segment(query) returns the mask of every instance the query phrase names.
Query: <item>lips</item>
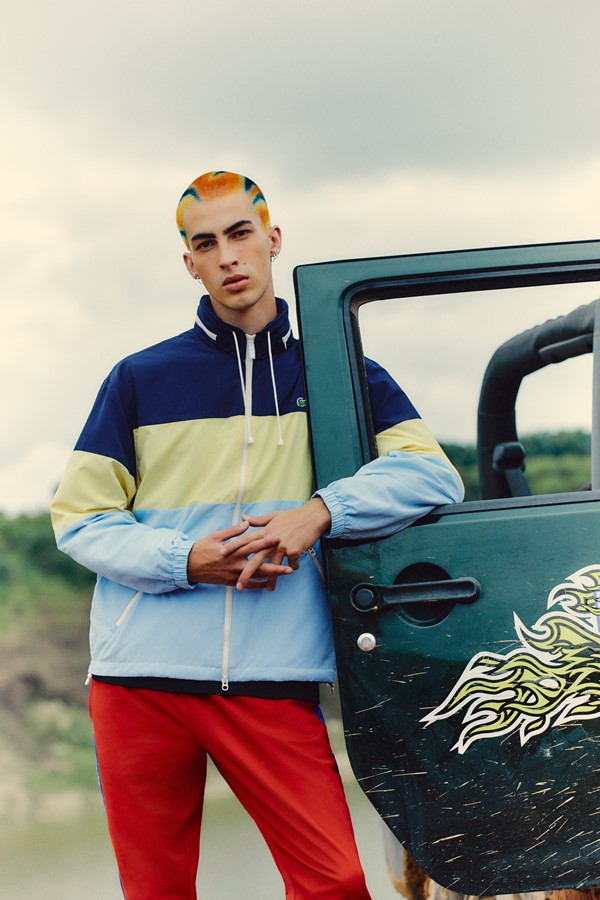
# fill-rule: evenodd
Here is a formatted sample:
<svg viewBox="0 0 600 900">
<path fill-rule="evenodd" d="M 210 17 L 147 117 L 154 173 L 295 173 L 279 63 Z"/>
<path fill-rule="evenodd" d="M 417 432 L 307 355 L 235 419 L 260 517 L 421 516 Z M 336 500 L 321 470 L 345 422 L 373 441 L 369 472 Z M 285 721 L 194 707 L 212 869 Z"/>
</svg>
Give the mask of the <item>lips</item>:
<svg viewBox="0 0 600 900">
<path fill-rule="evenodd" d="M 227 277 L 223 282 L 223 287 L 232 292 L 240 291 L 244 289 L 248 282 L 248 277 L 238 274 Z"/>
</svg>

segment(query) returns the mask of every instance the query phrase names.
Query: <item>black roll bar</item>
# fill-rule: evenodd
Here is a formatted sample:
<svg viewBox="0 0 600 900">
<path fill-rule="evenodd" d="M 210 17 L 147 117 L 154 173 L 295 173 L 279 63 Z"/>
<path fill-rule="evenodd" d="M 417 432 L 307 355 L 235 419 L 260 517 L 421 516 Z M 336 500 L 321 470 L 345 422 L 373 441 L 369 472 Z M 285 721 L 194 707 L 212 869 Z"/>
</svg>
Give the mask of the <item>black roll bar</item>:
<svg viewBox="0 0 600 900">
<path fill-rule="evenodd" d="M 516 399 L 523 378 L 544 367 L 593 351 L 596 300 L 574 310 L 569 314 L 547 321 L 512 338 L 499 347 L 490 360 L 482 382 L 478 411 L 477 455 L 481 498 L 488 499 L 514 496 L 506 470 L 498 461 L 502 454 L 497 451 L 499 445 L 518 443 L 515 412 Z M 527 492 L 524 475 L 520 481 L 522 494 Z M 524 463 L 518 467 L 524 470 Z"/>
</svg>

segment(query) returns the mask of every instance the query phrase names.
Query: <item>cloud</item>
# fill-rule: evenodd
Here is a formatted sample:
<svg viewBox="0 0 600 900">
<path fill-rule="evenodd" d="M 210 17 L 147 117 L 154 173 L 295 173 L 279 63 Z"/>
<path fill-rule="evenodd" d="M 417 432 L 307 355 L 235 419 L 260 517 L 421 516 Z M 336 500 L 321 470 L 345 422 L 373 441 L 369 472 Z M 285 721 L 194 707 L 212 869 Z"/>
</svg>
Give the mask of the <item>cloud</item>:
<svg viewBox="0 0 600 900">
<path fill-rule="evenodd" d="M 291 243 L 301 245 L 313 259 L 387 255 L 471 247 L 591 239 L 598 233 L 597 211 L 600 203 L 600 151 L 586 163 L 544 168 L 528 173 L 507 173 L 490 176 L 480 172 L 463 173 L 415 167 L 400 168 L 391 173 L 357 176 L 351 180 L 331 178 L 327 184 L 296 194 L 288 190 L 285 211 L 292 223 L 293 233 Z"/>
<path fill-rule="evenodd" d="M 4 139 L 0 148 L 2 346 L 0 356 L 4 422 L 0 467 L 5 507 L 16 508 L 21 481 L 3 476 L 45 441 L 62 448 L 74 443 L 102 379 L 120 357 L 190 327 L 198 291 L 183 269 L 173 214 L 181 189 L 201 171 L 222 167 L 247 172 L 266 190 L 274 218 L 284 228 L 284 248 L 275 268 L 278 293 L 292 300 L 292 267 L 302 262 L 478 246 L 594 237 L 600 197 L 600 122 L 593 114 L 598 83 L 595 41 L 600 13 L 596 0 L 581 0 L 576 17 L 557 0 L 508 0 L 500 7 L 460 0 L 450 6 L 445 0 L 383 0 L 374 7 L 351 9 L 340 0 L 253 6 L 237 0 L 220 9 L 182 0 L 175 12 L 163 3 L 108 0 L 102 6 L 60 0 L 35 10 L 13 4 L 0 35 L 0 59 L 6 73 L 0 91 Z M 56 477 L 50 464 L 46 481 Z"/>
<path fill-rule="evenodd" d="M 599 78 L 595 59 L 600 10 L 595 0 L 579 0 L 576 14 L 558 0 L 507 0 L 501 5 L 461 0 L 381 0 L 376 5 L 349 8 L 342 0 L 307 0 L 302 5 L 286 0 L 273 7 L 234 0 L 221 8 L 181 0 L 175 13 L 162 3 L 108 0 L 101 6 L 59 0 L 51 5 L 38 7 L 33 25 L 28 7 L 14 7 L 4 30 L 1 52 L 20 106 L 46 118 L 50 131 L 57 121 L 71 133 L 75 146 L 94 147 L 157 160 L 176 155 L 212 159 L 242 146 L 255 148 L 255 156 L 270 158 L 274 171 L 293 171 L 300 185 L 327 181 L 331 173 L 383 172 L 410 165 L 468 170 L 509 170 L 585 158 L 600 137 L 600 125 L 593 114 Z"/>
</svg>

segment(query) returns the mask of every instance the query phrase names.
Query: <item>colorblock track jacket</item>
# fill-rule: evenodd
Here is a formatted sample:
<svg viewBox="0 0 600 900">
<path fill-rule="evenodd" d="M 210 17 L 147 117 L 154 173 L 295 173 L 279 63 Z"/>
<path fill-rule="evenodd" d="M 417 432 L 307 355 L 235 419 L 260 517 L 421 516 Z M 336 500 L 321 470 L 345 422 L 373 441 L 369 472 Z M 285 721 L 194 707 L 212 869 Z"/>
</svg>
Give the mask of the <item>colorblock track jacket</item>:
<svg viewBox="0 0 600 900">
<path fill-rule="evenodd" d="M 285 301 L 277 300 L 278 316 L 258 335 L 247 335 L 216 317 L 208 297 L 202 298 L 193 329 L 122 360 L 104 382 L 54 498 L 52 515 L 59 548 L 98 575 L 91 611 L 91 673 L 99 676 L 165 678 L 220 682 L 225 691 L 231 682 L 333 682 L 335 667 L 330 618 L 322 577 L 311 553 L 301 557 L 299 571 L 279 579 L 275 590 L 236 591 L 228 586 L 187 583 L 187 558 L 194 541 L 240 521 L 241 514 L 257 515 L 300 506 L 313 495 L 305 395 L 298 341 L 292 336 Z M 462 499 L 460 478 L 404 393 L 380 366 L 367 360 L 368 383 L 379 456 L 352 477 L 336 481 L 318 492 L 332 513 L 331 538 L 353 539 L 381 536 L 397 531 L 437 506 Z"/>
</svg>

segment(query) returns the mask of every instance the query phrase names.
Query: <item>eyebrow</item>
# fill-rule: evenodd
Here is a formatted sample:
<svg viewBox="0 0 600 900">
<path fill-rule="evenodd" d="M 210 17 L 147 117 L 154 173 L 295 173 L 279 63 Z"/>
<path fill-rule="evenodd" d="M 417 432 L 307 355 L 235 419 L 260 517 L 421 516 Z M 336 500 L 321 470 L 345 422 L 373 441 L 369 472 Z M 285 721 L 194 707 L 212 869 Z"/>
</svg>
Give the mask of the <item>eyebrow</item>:
<svg viewBox="0 0 600 900">
<path fill-rule="evenodd" d="M 252 225 L 251 220 L 240 220 L 223 230 L 223 235 L 227 236 L 242 226 L 247 225 Z M 190 240 L 192 242 L 214 238 L 216 234 L 207 232 L 195 233 Z"/>
</svg>

